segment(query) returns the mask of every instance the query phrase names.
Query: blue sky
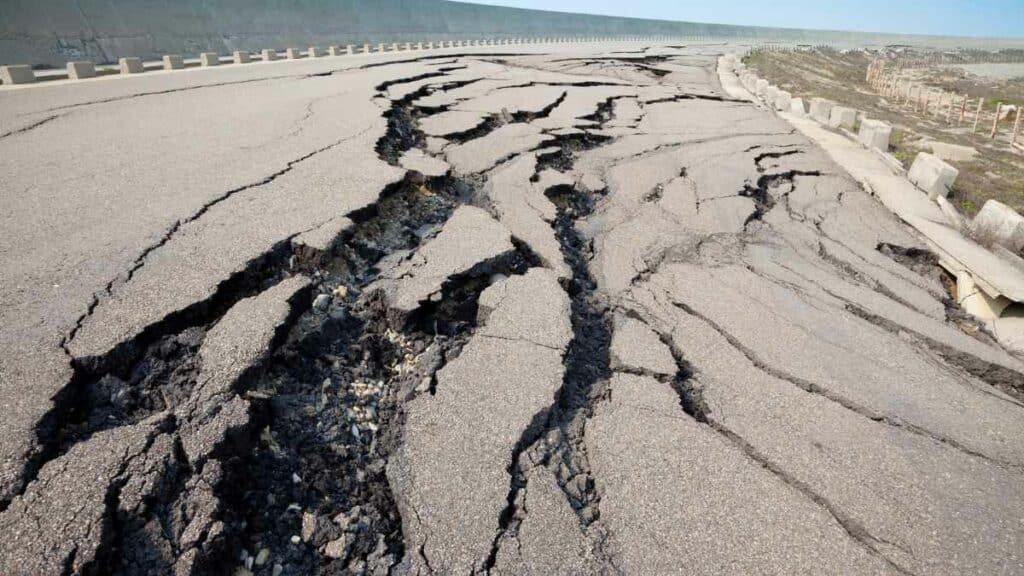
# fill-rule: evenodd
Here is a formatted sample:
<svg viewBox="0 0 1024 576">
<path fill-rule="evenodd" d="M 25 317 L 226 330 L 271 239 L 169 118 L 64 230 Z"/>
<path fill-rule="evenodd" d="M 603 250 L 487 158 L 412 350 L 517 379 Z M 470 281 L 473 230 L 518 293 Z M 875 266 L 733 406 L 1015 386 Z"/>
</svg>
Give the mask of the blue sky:
<svg viewBox="0 0 1024 576">
<path fill-rule="evenodd" d="M 746 25 L 942 35 L 1017 37 L 1024 36 L 1024 0 L 860 0 L 856 1 L 810 0 L 469 0 L 475 3 L 586 13 L 688 21 Z"/>
</svg>

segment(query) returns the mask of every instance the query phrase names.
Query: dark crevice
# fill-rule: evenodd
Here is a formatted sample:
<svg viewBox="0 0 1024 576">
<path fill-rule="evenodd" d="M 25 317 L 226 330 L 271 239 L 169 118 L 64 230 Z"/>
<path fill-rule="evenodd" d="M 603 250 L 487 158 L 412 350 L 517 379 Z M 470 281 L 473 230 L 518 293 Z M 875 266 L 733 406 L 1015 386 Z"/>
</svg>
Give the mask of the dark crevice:
<svg viewBox="0 0 1024 576">
<path fill-rule="evenodd" d="M 757 354 L 717 323 L 683 303 L 674 300 L 673 305 L 701 321 L 716 331 L 734 348 L 742 354 L 757 369 L 772 377 L 792 384 L 804 391 L 826 399 L 852 412 L 872 421 L 887 425 L 949 446 L 971 456 L 981 458 L 1007 468 L 1018 469 L 1017 465 L 991 457 L 970 448 L 953 439 L 856 403 L 845 397 L 808 380 L 790 374 L 766 364 Z"/>
<path fill-rule="evenodd" d="M 790 192 L 795 184 L 796 176 L 810 176 L 815 177 L 823 175 L 820 171 L 811 171 L 791 170 L 785 172 L 761 175 L 757 180 L 755 187 L 746 182 L 743 189 L 738 194 L 739 196 L 751 198 L 755 205 L 755 209 L 747 219 L 745 225 L 749 224 L 753 221 L 760 220 L 775 206 L 777 201 L 772 191 L 785 185 L 789 189 L 780 194 L 784 196 Z"/>
<path fill-rule="evenodd" d="M 848 303 L 844 306 L 849 312 L 879 327 L 896 334 L 911 333 L 926 346 L 947 362 L 1015 399 L 1019 403 L 1024 403 L 1024 374 L 1009 368 L 985 360 L 937 341 L 925 335 L 907 328 L 878 315 L 873 314 L 854 304 Z"/>
<path fill-rule="evenodd" d="M 795 489 L 814 503 L 828 512 L 849 537 L 866 549 L 868 553 L 885 562 L 889 567 L 902 574 L 912 574 L 891 560 L 877 549 L 880 544 L 892 545 L 892 543 L 878 538 L 871 534 L 866 527 L 803 481 L 793 476 L 758 450 L 745 439 L 717 420 L 703 398 L 703 390 L 699 382 L 696 369 L 685 359 L 668 334 L 659 333 L 660 339 L 670 350 L 678 368 L 677 374 L 670 384 L 679 397 L 681 409 L 697 421 L 706 425 L 739 449 L 747 457 L 770 472 L 781 481 Z"/>
<path fill-rule="evenodd" d="M 54 120 L 63 116 L 63 114 L 57 114 L 48 116 L 23 127 L 19 128 L 0 134 L 0 140 L 14 135 L 28 132 L 46 124 Z"/>
<path fill-rule="evenodd" d="M 557 186 L 545 191 L 557 206 L 557 217 L 553 224 L 562 254 L 573 275 L 562 283 L 570 298 L 573 336 L 564 357 L 565 371 L 562 384 L 556 394 L 554 403 L 537 413 L 522 433 L 511 453 L 510 484 L 505 507 L 497 519 L 499 527 L 484 566 L 485 571 L 493 571 L 501 546 L 516 540 L 525 512 L 518 504 L 525 490 L 530 468 L 543 465 L 553 472 L 568 502 L 577 515 L 581 526 L 594 541 L 597 556 L 610 563 L 606 543 L 607 533 L 596 523 L 600 519 L 599 497 L 591 472 L 584 442 L 586 422 L 591 417 L 595 404 L 607 395 L 608 382 L 611 375 L 610 362 L 611 323 L 607 304 L 598 292 L 588 266 L 593 246 L 576 230 L 576 220 L 590 214 L 596 202 L 591 193 L 566 186 Z M 605 140 L 565 137 L 566 146 L 559 147 L 560 158 L 537 163 L 537 173 L 549 166 L 571 167 L 576 154 L 581 150 L 598 146 Z"/>
</svg>

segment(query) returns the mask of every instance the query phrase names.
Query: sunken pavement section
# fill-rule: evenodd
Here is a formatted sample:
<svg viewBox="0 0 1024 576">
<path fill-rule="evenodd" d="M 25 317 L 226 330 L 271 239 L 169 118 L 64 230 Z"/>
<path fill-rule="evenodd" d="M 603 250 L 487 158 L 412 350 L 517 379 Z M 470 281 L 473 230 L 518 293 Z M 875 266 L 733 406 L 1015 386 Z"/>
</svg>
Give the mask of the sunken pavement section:
<svg viewBox="0 0 1024 576">
<path fill-rule="evenodd" d="M 872 574 L 1023 574 L 1024 566 L 1024 365 L 979 331 L 969 336 L 920 240 L 828 158 L 770 111 L 723 96 L 714 71 L 721 46 L 561 47 L 554 53 L 464 53 L 340 66 L 315 61 L 36 88 L 0 93 L 0 186 L 4 216 L 0 328 L 0 566 L 1 574 Z"/>
</svg>

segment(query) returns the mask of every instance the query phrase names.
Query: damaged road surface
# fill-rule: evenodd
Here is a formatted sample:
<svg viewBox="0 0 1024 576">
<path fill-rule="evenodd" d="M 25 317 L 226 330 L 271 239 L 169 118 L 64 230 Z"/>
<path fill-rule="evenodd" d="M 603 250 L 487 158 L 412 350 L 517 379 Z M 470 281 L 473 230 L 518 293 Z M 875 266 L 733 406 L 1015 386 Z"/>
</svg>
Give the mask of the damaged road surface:
<svg viewBox="0 0 1024 576">
<path fill-rule="evenodd" d="M 965 322 L 921 241 L 825 155 L 769 111 L 723 96 L 714 70 L 723 46 L 642 46 L 613 43 L 455 50 L 416 57 L 368 55 L 0 91 L 0 127 L 31 126 L 0 138 L 0 267 L 0 574 L 355 575 L 502 574 L 1024 574 L 1024 363 Z"/>
</svg>

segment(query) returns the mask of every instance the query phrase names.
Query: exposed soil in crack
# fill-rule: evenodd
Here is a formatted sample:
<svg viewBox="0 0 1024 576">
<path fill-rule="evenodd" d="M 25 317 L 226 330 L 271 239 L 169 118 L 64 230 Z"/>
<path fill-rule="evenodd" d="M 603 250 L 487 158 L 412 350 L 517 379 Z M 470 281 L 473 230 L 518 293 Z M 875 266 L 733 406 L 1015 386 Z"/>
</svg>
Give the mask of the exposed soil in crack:
<svg viewBox="0 0 1024 576">
<path fill-rule="evenodd" d="M 764 215 L 774 208 L 779 197 L 785 197 L 794 189 L 796 176 L 822 176 L 820 171 L 809 171 L 791 170 L 786 172 L 767 174 L 758 177 L 755 185 L 745 184 L 743 189 L 737 195 L 751 198 L 755 205 L 755 209 L 746 220 L 745 225 L 749 225 L 753 221 L 762 220 Z"/>
<path fill-rule="evenodd" d="M 606 567 L 612 563 L 605 546 L 609 535 L 600 524 L 599 496 L 592 476 L 584 442 L 585 427 L 596 403 L 606 396 L 610 374 L 610 346 L 612 329 L 607 302 L 596 290 L 597 286 L 589 271 L 588 263 L 592 255 L 592 246 L 576 230 L 576 220 L 591 213 L 596 200 L 591 192 L 578 190 L 569 186 L 556 186 L 545 192 L 557 207 L 557 216 L 553 225 L 564 257 L 573 274 L 563 285 L 570 297 L 573 337 L 565 356 L 565 374 L 554 403 L 535 415 L 513 449 L 510 487 L 506 506 L 499 518 L 499 530 L 484 568 L 488 572 L 494 568 L 501 546 L 514 545 L 525 513 L 520 504 L 530 469 L 543 465 L 553 473 L 568 502 L 578 517 L 581 527 L 594 544 L 598 560 Z M 579 135 L 559 138 L 559 151 L 539 159 L 534 179 L 546 168 L 570 169 L 577 152 L 600 145 L 606 139 Z"/>
<path fill-rule="evenodd" d="M 697 421 L 706 425 L 739 449 L 742 453 L 827 512 L 846 533 L 869 553 L 883 561 L 892 569 L 901 574 L 913 574 L 884 555 L 879 549 L 879 545 L 894 546 L 892 542 L 880 539 L 871 534 L 866 527 L 828 499 L 814 490 L 811 486 L 791 474 L 758 450 L 751 443 L 716 419 L 709 409 L 703 398 L 698 372 L 684 358 L 682 354 L 667 335 L 661 334 L 661 339 L 669 348 L 677 364 L 678 370 L 671 383 L 680 400 L 680 406 L 683 411 Z"/>
</svg>

